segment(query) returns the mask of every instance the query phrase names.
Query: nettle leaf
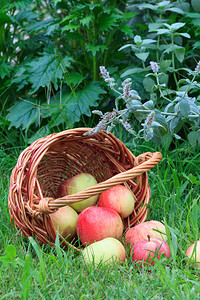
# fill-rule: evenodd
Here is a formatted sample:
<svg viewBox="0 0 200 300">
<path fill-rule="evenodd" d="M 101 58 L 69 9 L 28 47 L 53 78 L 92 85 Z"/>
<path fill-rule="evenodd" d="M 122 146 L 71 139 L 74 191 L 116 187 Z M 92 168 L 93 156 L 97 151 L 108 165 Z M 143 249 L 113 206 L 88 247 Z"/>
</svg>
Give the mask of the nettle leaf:
<svg viewBox="0 0 200 300">
<path fill-rule="evenodd" d="M 108 46 L 102 45 L 97 45 L 87 44 L 86 49 L 88 52 L 92 52 L 93 56 L 95 56 L 97 52 L 101 51 L 102 53 L 109 48 L 106 47 Z"/>
<path fill-rule="evenodd" d="M 51 19 L 53 18 L 49 19 L 48 19 L 40 21 L 41 22 L 37 21 L 36 23 L 29 25 L 28 24 L 25 28 L 29 33 L 30 34 L 31 34 L 35 32 L 42 31 L 40 30 L 45 30 L 51 25 L 55 22 L 55 19 Z"/>
<path fill-rule="evenodd" d="M 45 137 L 43 136 L 48 136 L 50 133 L 49 125 L 44 125 L 46 126 L 43 126 L 40 128 L 39 129 L 33 136 L 30 136 L 32 137 L 28 139 L 28 141 L 30 144 L 39 139 L 40 138 Z"/>
<path fill-rule="evenodd" d="M 88 27 L 89 29 L 90 23 L 91 22 L 93 21 L 93 16 L 91 15 L 89 15 L 84 18 L 80 20 L 80 23 L 84 26 Z"/>
<path fill-rule="evenodd" d="M 52 116 L 52 121 L 49 127 L 54 127 L 62 123 L 66 123 L 70 127 L 74 125 L 75 123 L 80 121 L 82 115 L 91 116 L 91 111 L 90 107 L 98 107 L 98 100 L 101 94 L 107 93 L 102 89 L 98 83 L 92 82 L 86 86 L 83 90 L 76 91 L 75 94 L 71 93 L 66 93 L 62 95 L 62 101 L 61 105 L 58 105 L 60 98 L 60 94 L 56 95 L 57 101 L 53 98 L 51 100 L 50 105 L 47 106 L 48 110 L 44 109 L 44 117 Z"/>
<path fill-rule="evenodd" d="M 28 80 L 32 85 L 32 89 L 31 94 L 35 93 L 40 87 L 50 86 L 49 85 L 51 81 L 57 91 L 58 85 L 58 80 L 64 78 L 65 69 L 70 67 L 71 66 L 72 58 L 68 56 L 64 57 L 61 63 L 58 58 L 53 54 L 44 53 L 44 55 L 43 56 L 31 61 L 28 65 L 27 70 L 29 74 Z"/>
<path fill-rule="evenodd" d="M 10 73 L 13 68 L 10 63 L 9 63 L 4 60 L 2 60 L 0 59 L 1 68 L 0 69 L 0 76 L 3 80 L 7 75 L 9 78 L 10 74 Z"/>
<path fill-rule="evenodd" d="M 119 30 L 125 34 L 131 37 L 133 37 L 133 30 L 132 26 L 130 26 L 126 24 L 123 24 L 119 26 Z"/>
<path fill-rule="evenodd" d="M 39 110 L 36 105 L 36 100 L 31 99 L 30 101 L 28 100 L 24 101 L 24 100 L 19 101 L 8 109 L 9 113 L 7 114 L 6 118 L 10 123 L 9 129 L 14 126 L 14 127 L 18 128 L 22 125 L 22 129 L 27 129 L 28 127 L 39 119 Z"/>
<path fill-rule="evenodd" d="M 73 72 L 69 72 L 69 75 L 68 73 L 66 77 L 67 79 L 67 83 L 69 83 L 69 82 L 73 84 L 74 85 L 76 85 L 82 82 L 82 79 L 83 81 L 85 77 L 80 74 L 81 73 Z"/>
<path fill-rule="evenodd" d="M 118 14 L 113 12 L 113 13 L 108 14 L 104 14 L 100 17 L 99 22 L 99 26 L 100 30 L 105 31 L 107 31 L 113 29 L 113 27 L 115 27 L 118 22 L 119 19 L 122 19 L 122 15 Z"/>
</svg>

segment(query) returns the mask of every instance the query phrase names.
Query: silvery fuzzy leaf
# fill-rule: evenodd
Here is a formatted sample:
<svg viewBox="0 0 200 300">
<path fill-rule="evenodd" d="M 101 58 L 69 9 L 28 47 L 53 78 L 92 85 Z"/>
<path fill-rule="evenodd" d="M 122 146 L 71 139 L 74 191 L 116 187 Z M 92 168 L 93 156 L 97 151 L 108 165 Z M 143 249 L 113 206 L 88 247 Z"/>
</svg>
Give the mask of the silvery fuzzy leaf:
<svg viewBox="0 0 200 300">
<path fill-rule="evenodd" d="M 103 116 L 103 113 L 99 110 L 93 110 L 92 113 L 95 114 L 100 115 L 98 116 Z"/>
<path fill-rule="evenodd" d="M 190 113 L 190 105 L 188 101 L 183 99 L 183 100 L 179 102 L 179 108 L 182 115 L 187 118 Z"/>
<path fill-rule="evenodd" d="M 174 130 L 177 126 L 180 120 L 180 117 L 176 116 L 174 117 L 173 118 L 170 123 L 169 125 L 170 131 L 170 132 L 174 133 Z"/>
</svg>

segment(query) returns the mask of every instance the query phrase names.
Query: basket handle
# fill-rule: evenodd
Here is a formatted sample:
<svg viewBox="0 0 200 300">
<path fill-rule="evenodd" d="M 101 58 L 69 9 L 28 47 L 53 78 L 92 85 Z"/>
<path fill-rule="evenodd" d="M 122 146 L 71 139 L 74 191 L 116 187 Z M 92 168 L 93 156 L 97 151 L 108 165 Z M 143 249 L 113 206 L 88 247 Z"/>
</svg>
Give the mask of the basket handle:
<svg viewBox="0 0 200 300">
<path fill-rule="evenodd" d="M 142 174 L 148 171 L 160 162 L 162 158 L 162 154 L 159 152 L 152 153 L 148 152 L 138 156 L 136 159 L 139 163 L 138 165 L 128 170 L 118 174 L 110 178 L 105 181 L 101 182 L 94 186 L 86 189 L 75 194 L 65 196 L 65 197 L 55 199 L 53 198 L 45 198 L 41 199 L 37 205 L 34 205 L 34 209 L 39 213 L 50 213 L 54 212 L 59 208 L 67 205 L 73 203 L 84 200 L 97 194 L 99 194 L 108 189 L 116 185 L 121 184 Z"/>
</svg>

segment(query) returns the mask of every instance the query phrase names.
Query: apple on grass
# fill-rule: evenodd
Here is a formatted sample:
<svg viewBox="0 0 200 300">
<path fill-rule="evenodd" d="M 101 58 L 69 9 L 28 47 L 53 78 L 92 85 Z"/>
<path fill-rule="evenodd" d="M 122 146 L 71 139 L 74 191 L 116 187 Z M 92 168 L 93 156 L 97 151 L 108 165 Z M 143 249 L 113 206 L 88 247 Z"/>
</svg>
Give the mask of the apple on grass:
<svg viewBox="0 0 200 300">
<path fill-rule="evenodd" d="M 143 223 L 137 225 L 127 230 L 125 236 L 125 243 L 130 243 L 133 245 L 139 241 L 145 239 L 149 236 L 152 238 L 159 238 L 162 240 L 167 241 L 167 238 L 165 226 L 161 222 L 154 220 L 150 220 L 152 221 L 147 221 Z"/>
<path fill-rule="evenodd" d="M 77 235 L 79 236 L 81 243 L 86 244 L 90 244 L 108 237 L 111 237 L 119 239 L 123 233 L 123 228 L 124 228 L 122 220 L 120 216 L 117 212 L 112 209 L 104 207 L 92 206 L 82 211 L 79 215 L 76 226 Z"/>
<path fill-rule="evenodd" d="M 66 241 L 70 242 L 76 235 L 76 225 L 78 217 L 78 215 L 76 211 L 72 208 L 69 206 L 66 206 L 59 208 L 55 213 L 49 214 L 53 228 L 56 234 L 57 230 L 61 236 L 66 239 Z"/>
<path fill-rule="evenodd" d="M 135 199 L 133 194 L 132 191 L 123 185 L 117 185 L 113 187 L 101 193 L 101 194 L 98 201 L 98 206 L 102 207 L 106 207 L 114 209 L 117 213 L 121 215 L 122 219 L 127 217 L 133 212 L 135 203 Z"/>
<path fill-rule="evenodd" d="M 111 264 L 119 262 L 119 263 L 124 261 L 126 257 L 126 252 L 124 247 L 122 243 L 118 240 L 114 238 L 110 237 L 109 237 L 91 244 L 89 246 L 85 247 L 83 251 L 82 252 L 83 257 L 86 263 L 90 264 L 94 263 L 95 265 L 100 263 Z"/>
<path fill-rule="evenodd" d="M 200 240 L 196 241 L 198 242 L 195 242 L 187 249 L 186 254 L 187 257 L 190 258 L 193 263 L 193 265 L 196 265 L 199 269 L 200 267 Z"/>
<path fill-rule="evenodd" d="M 161 254 L 164 254 L 167 259 L 171 256 L 171 251 L 170 253 L 169 245 L 164 241 L 158 238 L 152 238 L 148 237 L 147 239 L 141 240 L 134 244 L 131 250 L 130 254 L 133 262 L 137 262 L 140 266 L 141 267 L 145 264 L 150 264 L 152 267 L 154 264 L 154 260 L 156 256 L 159 261 L 161 257 Z"/>
<path fill-rule="evenodd" d="M 65 196 L 74 194 L 84 190 L 97 184 L 97 182 L 94 176 L 88 173 L 80 173 L 66 180 L 61 182 L 59 186 L 57 195 L 59 199 L 60 198 Z M 85 200 L 74 203 L 69 205 L 73 208 L 78 212 L 80 212 L 84 210 L 84 209 L 88 207 L 96 204 L 98 198 L 98 194 Z"/>
</svg>

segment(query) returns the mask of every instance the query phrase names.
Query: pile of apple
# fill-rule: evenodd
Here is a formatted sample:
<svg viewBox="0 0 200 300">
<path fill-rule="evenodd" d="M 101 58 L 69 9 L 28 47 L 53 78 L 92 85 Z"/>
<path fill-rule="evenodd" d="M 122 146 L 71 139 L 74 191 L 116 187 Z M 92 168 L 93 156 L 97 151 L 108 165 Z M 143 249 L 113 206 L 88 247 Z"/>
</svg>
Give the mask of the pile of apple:
<svg viewBox="0 0 200 300">
<path fill-rule="evenodd" d="M 70 242 L 77 237 L 80 241 L 83 247 L 82 254 L 86 263 L 93 263 L 97 264 L 100 262 L 108 263 L 113 262 L 123 262 L 126 258 L 129 249 L 131 260 L 141 265 L 145 264 L 154 265 L 154 260 L 155 256 L 159 260 L 162 254 L 168 259 L 171 255 L 169 247 L 167 243 L 167 237 L 165 227 L 161 222 L 153 220 L 142 223 L 130 228 L 125 231 L 123 220 L 129 216 L 133 212 L 135 204 L 135 197 L 131 191 L 123 185 L 117 185 L 99 194 L 82 201 L 67 205 L 59 209 L 54 213 L 50 214 L 51 223 L 55 231 L 59 233 L 66 241 Z M 97 184 L 96 180 L 90 173 L 81 173 L 63 181 L 62 181 L 58 189 L 58 198 L 74 194 Z M 191 257 L 195 253 L 188 249 L 187 256 Z"/>
</svg>

